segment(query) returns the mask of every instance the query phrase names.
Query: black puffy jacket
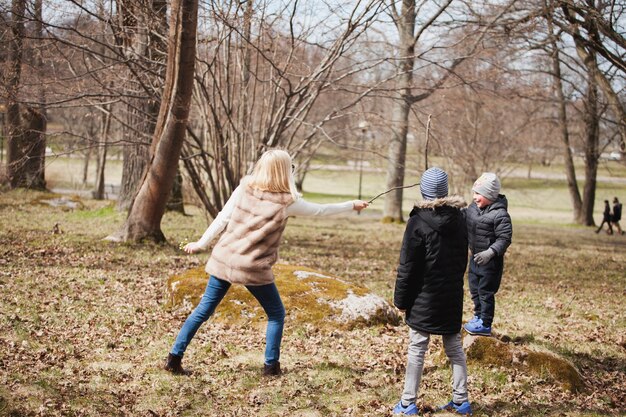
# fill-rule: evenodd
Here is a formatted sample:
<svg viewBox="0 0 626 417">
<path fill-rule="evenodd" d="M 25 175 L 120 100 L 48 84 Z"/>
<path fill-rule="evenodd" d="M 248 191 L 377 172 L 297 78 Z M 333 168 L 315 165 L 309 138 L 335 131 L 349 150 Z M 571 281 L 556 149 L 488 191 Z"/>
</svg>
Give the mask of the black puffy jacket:
<svg viewBox="0 0 626 417">
<path fill-rule="evenodd" d="M 510 216 L 507 211 L 508 205 L 508 201 L 504 195 L 500 195 L 496 201 L 482 210 L 474 202 L 469 206 L 466 213 L 468 231 L 469 247 L 473 255 L 490 248 L 494 250 L 498 256 L 503 256 L 510 244 L 512 239 L 512 225 Z"/>
<path fill-rule="evenodd" d="M 462 198 L 453 196 L 432 201 L 424 201 L 417 204 L 410 214 L 404 235 L 397 274 L 394 296 L 395 306 L 406 311 L 406 323 L 413 329 L 433 334 L 452 334 L 460 332 L 462 317 L 463 291 L 463 280 L 467 262 L 467 230 L 464 215 L 460 209 L 466 205 Z"/>
</svg>

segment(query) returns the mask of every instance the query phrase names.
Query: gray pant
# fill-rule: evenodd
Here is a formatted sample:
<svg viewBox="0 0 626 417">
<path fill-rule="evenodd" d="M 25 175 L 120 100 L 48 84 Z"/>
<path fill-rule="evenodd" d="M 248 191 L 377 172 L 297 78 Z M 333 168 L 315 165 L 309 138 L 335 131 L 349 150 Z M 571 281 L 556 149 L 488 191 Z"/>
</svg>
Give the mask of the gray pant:
<svg viewBox="0 0 626 417">
<path fill-rule="evenodd" d="M 403 403 L 414 403 L 416 399 L 419 386 L 423 370 L 425 353 L 428 349 L 429 342 L 431 334 L 410 329 L 409 335 L 410 339 L 408 351 L 408 358 L 406 370 L 404 390 L 401 398 Z M 468 401 L 467 387 L 467 374 L 466 357 L 462 347 L 461 338 L 461 333 L 456 334 L 442 335 L 445 352 L 451 363 L 453 374 L 453 396 L 452 400 L 456 403 L 460 403 Z"/>
</svg>

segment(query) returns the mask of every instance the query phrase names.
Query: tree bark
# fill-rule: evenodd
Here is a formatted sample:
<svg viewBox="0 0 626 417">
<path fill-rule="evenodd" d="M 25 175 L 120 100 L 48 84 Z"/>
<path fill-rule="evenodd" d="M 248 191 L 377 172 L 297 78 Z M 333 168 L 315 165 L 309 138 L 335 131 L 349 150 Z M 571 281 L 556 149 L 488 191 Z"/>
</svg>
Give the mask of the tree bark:
<svg viewBox="0 0 626 417">
<path fill-rule="evenodd" d="M 24 158 L 19 170 L 18 176 L 20 179 L 16 184 L 16 186 L 32 189 L 42 190 L 46 190 L 45 171 L 45 155 L 46 141 L 45 136 L 46 124 L 45 108 L 35 108 L 28 106 L 22 106 L 23 108 L 21 119 L 22 126 L 23 140 L 21 152 Z"/>
<path fill-rule="evenodd" d="M 584 123 L 586 140 L 585 147 L 585 182 L 583 192 L 583 197 L 581 217 L 584 225 L 589 226 L 595 225 L 593 217 L 593 212 L 597 182 L 597 174 L 599 153 L 600 117 L 598 107 L 598 91 L 597 80 L 595 72 L 598 71 L 595 55 L 591 54 L 585 62 L 588 72 L 588 86 L 585 101 Z"/>
<path fill-rule="evenodd" d="M 111 105 L 109 104 L 105 106 L 105 112 L 103 115 L 102 126 L 100 134 L 100 138 L 97 155 L 98 160 L 95 184 L 94 199 L 99 200 L 103 200 L 105 197 L 105 171 L 108 147 L 108 137 L 111 125 Z"/>
<path fill-rule="evenodd" d="M 150 151 L 151 157 L 149 166 L 138 193 L 132 205 L 127 219 L 120 231 L 108 237 L 109 240 L 122 241 L 135 241 L 150 240 L 161 243 L 165 238 L 160 225 L 175 178 L 189 114 L 194 75 L 198 4 L 198 0 L 173 0 L 172 5 L 168 49 L 168 58 L 165 85 L 158 119 Z"/>
<path fill-rule="evenodd" d="M 25 0 L 13 0 L 11 14 L 11 36 L 6 78 L 7 82 L 7 109 L 6 120 L 7 142 L 7 175 L 10 186 L 13 188 L 20 186 L 23 182 L 21 166 L 24 160 L 22 145 L 24 141 L 21 126 L 21 122 L 20 107 L 18 99 L 20 86 L 22 59 L 23 55 L 24 23 L 24 15 L 26 7 Z"/>
<path fill-rule="evenodd" d="M 589 85 L 587 88 L 587 96 L 585 99 L 585 112 L 584 116 L 586 141 L 585 146 L 585 184 L 583 190 L 583 201 L 581 217 L 585 226 L 591 226 L 595 225 L 593 218 L 593 208 L 595 201 L 598 170 L 598 162 L 600 138 L 600 117 L 598 113 L 598 90 L 594 75 L 592 70 L 589 75 Z"/>
<path fill-rule="evenodd" d="M 21 69 L 24 59 L 23 42 L 25 35 L 25 26 L 24 22 L 26 9 L 26 0 L 14 0 L 12 4 L 12 35 L 9 50 L 9 61 L 7 79 L 7 135 L 8 139 L 7 150 L 7 175 L 11 188 L 18 188 L 45 189 L 46 185 L 44 176 L 45 158 L 45 134 L 46 126 L 45 97 L 42 86 L 39 92 L 40 105 L 36 108 L 20 104 L 19 92 L 21 81 Z M 43 33 L 43 28 L 41 20 L 41 0 L 36 0 L 34 10 L 35 16 L 38 20 L 35 26 L 36 36 L 42 37 Z M 36 69 L 41 70 L 42 64 L 40 53 L 38 50 L 33 57 L 32 66 Z"/>
<path fill-rule="evenodd" d="M 148 165 L 150 157 L 148 138 L 153 135 L 160 106 L 160 99 L 157 93 L 148 91 L 147 96 L 131 99 L 127 107 L 126 127 L 124 129 L 124 140 L 122 178 L 117 204 L 117 209 L 121 211 L 129 209 L 136 195 Z M 162 73 L 159 54 L 166 48 L 161 39 L 165 34 L 167 26 L 166 17 L 166 1 L 153 0 L 151 11 L 146 10 L 145 2 L 141 4 L 131 1 L 120 1 L 121 26 L 125 32 L 124 43 L 127 55 L 140 59 L 157 74 Z M 137 24 L 145 27 L 141 32 L 136 29 Z M 148 31 L 147 37 L 140 35 Z M 156 76 L 155 85 L 160 82 Z M 155 77 L 146 73 L 146 77 Z"/>
<path fill-rule="evenodd" d="M 166 211 L 174 211 L 185 215 L 183 196 L 183 178 L 179 166 L 177 169 L 173 185 L 171 194 L 169 200 L 166 205 Z"/>
<path fill-rule="evenodd" d="M 415 6 L 415 0 L 403 0 L 401 14 L 397 22 L 400 38 L 398 78 L 397 82 L 398 93 L 395 99 L 391 122 L 392 136 L 389 146 L 388 153 L 387 179 L 386 184 L 388 190 L 397 187 L 402 187 L 404 182 L 408 128 L 411 103 L 411 88 L 413 77 L 413 71 L 415 59 L 415 41 L 414 37 L 416 13 Z M 403 222 L 402 208 L 403 188 L 397 188 L 384 196 L 383 222 Z"/>
<path fill-rule="evenodd" d="M 576 178 L 575 168 L 569 136 L 566 101 L 563 90 L 562 76 L 560 65 L 560 56 L 558 46 L 555 37 L 551 20 L 548 17 L 548 26 L 552 56 L 551 55 L 553 73 L 554 91 L 557 100 L 559 129 L 561 134 L 561 140 L 563 144 L 563 152 L 568 189 L 572 203 L 573 211 L 573 217 L 575 222 L 582 224 L 583 220 L 581 215 L 582 211 L 582 200 Z"/>
<path fill-rule="evenodd" d="M 133 130 L 127 127 L 124 128 L 125 140 L 123 151 L 123 157 L 122 178 L 120 186 L 120 191 L 117 202 L 117 209 L 122 212 L 129 209 L 140 185 L 149 161 L 149 144 L 141 140 L 142 136 L 133 132 L 134 128 L 148 135 L 154 131 L 154 121 L 152 117 L 158 115 L 158 110 L 154 111 L 148 104 L 144 109 L 146 113 L 136 111 L 135 106 L 129 106 L 128 111 L 127 122 L 128 126 L 132 126 Z M 141 102 L 135 104 L 141 106 Z"/>
</svg>

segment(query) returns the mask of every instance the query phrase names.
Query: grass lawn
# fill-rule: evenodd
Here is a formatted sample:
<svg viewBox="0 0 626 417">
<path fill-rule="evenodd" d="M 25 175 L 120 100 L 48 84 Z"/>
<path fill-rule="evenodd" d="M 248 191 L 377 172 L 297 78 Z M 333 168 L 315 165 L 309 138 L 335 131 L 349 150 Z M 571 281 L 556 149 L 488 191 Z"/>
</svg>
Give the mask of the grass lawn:
<svg viewBox="0 0 626 417">
<path fill-rule="evenodd" d="M 402 391 L 407 343 L 407 326 L 378 326 L 348 331 L 321 331 L 310 325 L 287 320 L 281 360 L 286 372 L 279 378 L 261 379 L 264 330 L 255 325 L 244 327 L 209 322 L 201 328 L 186 354 L 184 364 L 195 372 L 191 377 L 175 377 L 159 369 L 188 311 L 165 310 L 167 277 L 205 263 L 208 254 L 186 255 L 177 248 L 180 241 L 200 237 L 207 224 L 201 210 L 188 206 L 189 216 L 167 214 L 162 223 L 169 245 L 116 245 L 100 240 L 123 222 L 125 216 L 112 209 L 113 203 L 84 200 L 84 209 L 68 211 L 36 203 L 41 193 L 15 191 L 0 193 L 0 367 L 0 416 L 387 416 Z M 595 235 L 592 229 L 569 225 L 567 195 L 562 182 L 555 180 L 512 180 L 503 183 L 514 221 L 514 242 L 507 254 L 503 283 L 497 298 L 495 331 L 528 347 L 556 353 L 574 363 L 586 384 L 583 392 L 566 392 L 548 372 L 538 375 L 497 365 L 474 363 L 469 364 L 469 388 L 475 416 L 626 416 L 626 236 Z M 311 267 L 366 286 L 381 297 L 391 300 L 403 226 L 379 223 L 378 200 L 370 213 L 323 219 L 290 218 L 281 249 L 282 262 Z M 420 402 L 430 407 L 448 402 L 451 394 L 449 366 L 434 359 L 442 348 L 439 337 L 432 340 L 421 387 Z M 332 192 L 323 189 L 333 175 L 321 173 L 305 182 L 307 197 L 322 202 L 354 197 L 352 187 L 336 182 Z M 610 183 L 600 185 L 599 199 L 626 195 L 626 185 Z M 367 174 L 366 195 L 378 194 L 382 183 L 375 174 Z M 471 317 L 470 299 L 466 295 L 464 317 Z M 406 208 L 416 196 L 416 189 L 406 193 Z M 56 223 L 62 233 L 51 233 Z"/>
</svg>

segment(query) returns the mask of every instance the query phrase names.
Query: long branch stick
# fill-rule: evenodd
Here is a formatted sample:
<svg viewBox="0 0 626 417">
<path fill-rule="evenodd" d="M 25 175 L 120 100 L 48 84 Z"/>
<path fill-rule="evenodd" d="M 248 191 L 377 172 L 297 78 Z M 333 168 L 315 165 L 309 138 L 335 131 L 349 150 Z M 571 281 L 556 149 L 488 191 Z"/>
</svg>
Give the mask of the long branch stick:
<svg viewBox="0 0 626 417">
<path fill-rule="evenodd" d="M 380 197 L 394 190 L 398 189 L 411 188 L 419 185 L 420 184 L 419 182 L 414 184 L 405 186 L 400 186 L 394 187 L 375 196 L 375 197 L 368 201 L 369 205 L 370 204 L 375 200 Z"/>
</svg>

